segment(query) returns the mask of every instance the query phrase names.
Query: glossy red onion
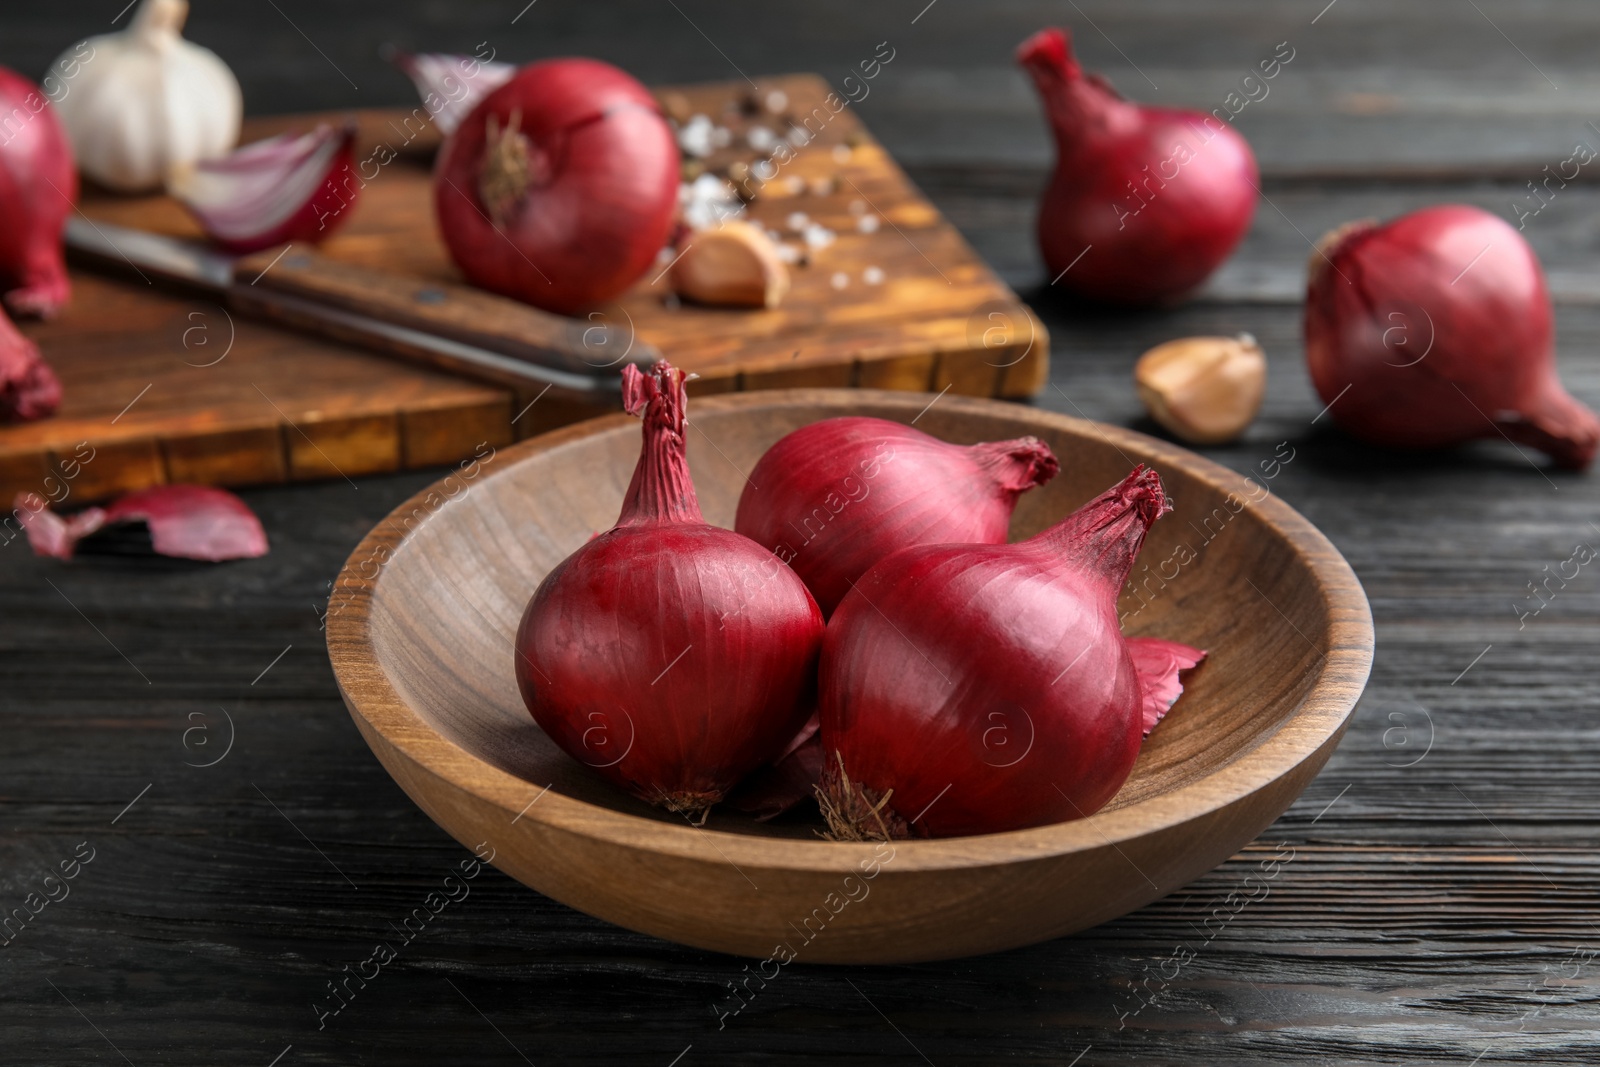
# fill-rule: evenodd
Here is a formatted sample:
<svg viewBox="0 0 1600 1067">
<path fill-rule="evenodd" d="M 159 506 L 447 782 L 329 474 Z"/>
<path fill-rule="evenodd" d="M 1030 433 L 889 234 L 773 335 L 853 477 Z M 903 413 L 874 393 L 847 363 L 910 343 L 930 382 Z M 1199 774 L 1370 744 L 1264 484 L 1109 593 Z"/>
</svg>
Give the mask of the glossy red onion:
<svg viewBox="0 0 1600 1067">
<path fill-rule="evenodd" d="M 1582 470 L 1592 463 L 1600 437 L 1600 419 L 1566 392 L 1555 372 L 1553 311 L 1539 260 L 1520 234 L 1502 219 L 1470 205 L 1443 205 L 1422 210 L 1381 225 L 1371 221 L 1352 223 L 1324 237 L 1311 261 L 1304 324 L 1309 373 L 1332 418 L 1352 435 L 1380 446 L 1432 448 L 1503 436 L 1546 452 L 1559 466 Z"/>
<path fill-rule="evenodd" d="M 631 364 L 623 367 L 624 405 L 644 419 L 644 445 L 616 527 L 592 539 L 550 572 L 527 605 L 516 639 L 515 671 L 525 702 L 538 724 L 566 752 L 641 799 L 690 816 L 702 814 L 751 771 L 782 753 L 813 707 L 815 667 L 823 628 L 821 614 L 798 578 L 768 551 L 740 534 L 706 524 L 701 515 L 685 457 L 683 374 L 660 362 L 646 376 Z"/>
<path fill-rule="evenodd" d="M 834 613 L 825 636 L 820 677 L 820 731 L 826 762 L 819 796 L 836 837 L 953 836 L 1013 830 L 1088 816 L 1111 799 L 1131 771 L 1145 730 L 1175 699 L 1175 675 L 1205 654 L 1170 642 L 1134 653 L 1119 630 L 1116 600 L 1152 521 L 1170 509 L 1155 471 L 1143 468 L 1034 538 L 1010 545 L 934 545 L 901 550 L 872 567 Z"/>
<path fill-rule="evenodd" d="M 363 184 L 355 173 L 354 147 L 358 129 L 353 121 L 341 127 L 325 124 L 304 135 L 285 134 L 246 145 L 221 158 L 198 162 L 180 172 L 169 184 L 169 192 L 194 214 L 207 236 L 230 251 L 242 254 L 289 242 L 321 243 L 349 219 Z"/>
<path fill-rule="evenodd" d="M 1006 541 L 1012 512 L 1020 494 L 1051 479 L 1058 469 L 1057 459 L 1045 444 L 1034 437 L 964 446 L 950 444 L 903 424 L 870 417 L 842 417 L 820 421 L 791 432 L 772 446 L 751 471 L 737 507 L 735 529 L 770 549 L 802 578 L 826 616 L 868 568 L 895 550 L 916 545 L 952 542 L 999 543 Z"/>
<path fill-rule="evenodd" d="M 0 287 L 6 307 L 15 315 L 54 316 L 69 299 L 70 287 L 63 257 L 62 231 L 78 196 L 78 176 L 67 136 L 48 98 L 28 79 L 0 67 L 0 205 Z"/>
<path fill-rule="evenodd" d="M 1056 167 L 1040 205 L 1037 227 L 1042 254 L 1053 283 L 1093 300 L 1122 304 L 1148 304 L 1173 300 L 1198 287 L 1238 244 L 1249 227 L 1257 199 L 1257 168 L 1249 145 L 1233 126 L 1202 112 L 1143 106 L 1121 98 L 1101 75 L 1085 73 L 1071 54 L 1069 34 L 1061 29 L 1045 29 L 1020 45 L 1016 58 L 1032 77 L 1044 105 L 1057 148 Z"/>
<path fill-rule="evenodd" d="M 553 59 L 524 67 L 479 103 L 444 144 L 435 167 L 434 202 L 441 233 L 455 263 L 474 285 L 567 315 L 618 296 L 651 266 L 673 230 L 681 160 L 673 134 L 649 91 L 627 74 L 595 59 Z"/>
<path fill-rule="evenodd" d="M 31 421 L 51 416 L 58 409 L 62 394 L 60 382 L 49 365 L 44 362 L 37 346 L 32 340 L 21 334 L 4 311 L 0 311 L 0 421 Z"/>
<path fill-rule="evenodd" d="M 35 554 L 71 560 L 79 542 L 111 527 L 142 522 L 148 528 L 151 550 L 160 555 L 211 562 L 263 556 L 268 550 L 267 538 L 259 519 L 241 499 L 226 490 L 208 486 L 178 484 L 158 486 L 126 495 L 103 507 L 93 506 L 68 518 L 57 516 L 37 494 L 20 493 L 13 504 Z"/>
</svg>

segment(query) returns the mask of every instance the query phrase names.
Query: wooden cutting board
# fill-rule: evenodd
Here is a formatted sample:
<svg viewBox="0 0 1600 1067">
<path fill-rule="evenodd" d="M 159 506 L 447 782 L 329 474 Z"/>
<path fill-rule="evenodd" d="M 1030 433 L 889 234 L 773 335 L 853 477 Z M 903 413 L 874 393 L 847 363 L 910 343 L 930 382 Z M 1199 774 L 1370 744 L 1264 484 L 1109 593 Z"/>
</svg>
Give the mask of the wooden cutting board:
<svg viewBox="0 0 1600 1067">
<path fill-rule="evenodd" d="M 601 412 L 589 402 L 475 383 L 230 313 L 206 297 L 158 288 L 133 276 L 114 278 L 75 269 L 73 303 L 57 321 L 21 324 L 62 378 L 66 396 L 58 416 L 40 423 L 0 427 L 0 503 L 22 490 L 78 503 L 165 482 L 241 485 L 354 475 L 445 463 Z M 780 134 L 807 115 L 815 135 L 759 189 L 748 215 L 800 248 L 801 215 L 835 233 L 835 240 L 792 269 L 793 287 L 780 308 L 761 311 L 698 308 L 669 296 L 663 262 L 622 298 L 590 315 L 597 341 L 622 348 L 635 338 L 700 376 L 690 391 L 700 394 L 795 386 L 850 386 L 1017 397 L 1035 394 L 1048 376 L 1048 340 L 1044 328 L 908 180 L 847 106 L 836 113 L 824 103 L 830 87 L 814 74 L 761 79 L 754 94 L 742 81 L 661 90 L 662 103 L 674 114 L 705 113 L 734 132 L 734 142 L 705 162 L 714 170 L 759 159 L 747 135 L 758 124 Z M 429 169 L 440 135 L 420 109 L 356 111 L 365 188 L 348 224 L 320 248 L 327 258 L 393 273 L 397 285 L 460 279 L 435 231 Z M 125 197 L 90 189 L 81 198 L 85 217 L 174 236 L 200 236 L 189 214 L 165 196 Z M 350 116 L 332 113 L 247 120 L 241 142 Z M 789 100 L 782 114 L 751 107 L 775 89 Z"/>
</svg>

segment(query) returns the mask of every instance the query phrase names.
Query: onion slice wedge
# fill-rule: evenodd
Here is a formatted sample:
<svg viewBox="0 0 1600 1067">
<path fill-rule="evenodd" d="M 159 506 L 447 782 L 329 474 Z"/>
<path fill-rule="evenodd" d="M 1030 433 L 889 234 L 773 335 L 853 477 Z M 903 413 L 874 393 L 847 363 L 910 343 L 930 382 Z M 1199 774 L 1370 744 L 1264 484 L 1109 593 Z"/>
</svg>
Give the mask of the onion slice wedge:
<svg viewBox="0 0 1600 1067">
<path fill-rule="evenodd" d="M 286 134 L 252 143 L 218 159 L 202 161 L 173 175 L 167 190 L 190 210 L 210 239 L 239 255 L 291 241 L 321 242 L 349 217 L 363 182 L 356 177 L 353 164 L 357 128 L 353 120 L 341 126 L 322 124 L 305 135 Z"/>
<path fill-rule="evenodd" d="M 483 97 L 506 82 L 518 70 L 514 64 L 479 60 L 474 56 L 443 53 L 409 53 L 395 49 L 389 53 L 389 60 L 412 80 L 427 110 L 441 133 L 448 137 Z"/>
</svg>

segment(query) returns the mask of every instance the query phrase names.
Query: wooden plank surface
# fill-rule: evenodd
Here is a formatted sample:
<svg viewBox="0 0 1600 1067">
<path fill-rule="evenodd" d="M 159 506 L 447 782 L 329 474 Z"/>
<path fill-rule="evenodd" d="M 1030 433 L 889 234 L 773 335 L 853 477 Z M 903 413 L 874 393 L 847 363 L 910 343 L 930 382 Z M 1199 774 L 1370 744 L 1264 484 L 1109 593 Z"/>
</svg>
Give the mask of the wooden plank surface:
<svg viewBox="0 0 1600 1067">
<path fill-rule="evenodd" d="M 75 503 L 151 485 L 187 481 L 233 486 L 334 477 L 434 465 L 472 454 L 480 443 L 503 444 L 510 440 L 511 398 L 506 392 L 233 316 L 215 303 L 75 271 L 73 302 L 58 320 L 25 325 L 63 381 L 65 402 L 54 419 L 0 428 L 0 493 L 6 501 L 22 490 L 58 497 L 54 484 L 66 484 Z M 61 469 L 62 459 L 92 455 L 70 479 Z"/>
<path fill-rule="evenodd" d="M 806 249 L 800 230 L 815 222 L 838 236 L 832 245 L 806 251 L 806 261 L 790 268 L 792 287 L 779 308 L 761 311 L 703 308 L 670 300 L 666 271 L 653 268 L 624 296 L 591 312 L 597 356 L 623 350 L 636 338 L 703 378 L 703 389 L 744 388 L 743 374 L 763 388 L 800 381 L 820 371 L 852 385 L 868 362 L 921 359 L 925 373 L 914 385 L 926 390 L 941 372 L 962 393 L 1025 396 L 1037 391 L 1048 361 L 1048 338 L 1041 333 L 1029 356 L 1004 377 L 996 372 L 1009 360 L 984 347 L 973 323 L 993 309 L 1019 325 L 1027 315 L 1020 302 L 906 178 L 843 100 L 815 75 L 764 77 L 752 88 L 726 81 L 661 90 L 676 115 L 706 114 L 729 129 L 735 143 L 704 161 L 713 172 L 761 158 L 745 141 L 755 127 L 783 135 L 807 119 L 813 135 L 769 180 L 745 183 L 756 195 L 747 215 L 797 250 Z M 360 134 L 356 154 L 366 181 L 349 221 L 320 248 L 327 258 L 421 281 L 463 281 L 437 233 L 433 210 L 431 165 L 438 134 L 422 110 L 357 111 Z M 179 237 L 199 236 L 193 220 L 167 198 L 94 198 L 84 205 L 89 216 Z M 250 123 L 245 140 L 310 127 L 337 114 L 287 116 Z M 789 101 L 778 113 L 745 114 L 746 97 L 764 98 L 774 91 Z"/>
<path fill-rule="evenodd" d="M 1041 405 L 1144 428 L 1127 379 L 1139 351 L 1171 336 L 1252 329 L 1270 355 L 1264 413 L 1242 442 L 1206 454 L 1250 474 L 1286 440 L 1296 451 L 1272 488 L 1326 531 L 1365 583 L 1379 632 L 1373 681 L 1342 746 L 1311 790 L 1249 850 L 1179 894 L 1075 938 L 989 958 L 895 969 L 788 968 L 736 1017 L 717 1019 L 744 962 L 679 949 L 599 924 L 487 871 L 323 1030 L 311 1007 L 469 853 L 446 837 L 388 780 L 348 721 L 321 651 L 317 617 L 332 576 L 369 525 L 440 472 L 414 472 L 249 491 L 275 545 L 265 559 L 212 568 L 100 558 L 61 568 L 0 548 L 0 814 L 0 905 L 12 907 L 83 840 L 100 850 L 71 888 L 0 954 L 0 1047 L 18 1064 L 120 1063 L 215 1063 L 558 1064 L 976 1064 L 1588 1064 L 1600 1039 L 1597 733 L 1600 584 L 1588 569 L 1522 630 L 1514 610 L 1530 582 L 1599 535 L 1600 481 L 1538 471 L 1500 444 L 1414 458 L 1363 449 L 1329 428 L 1304 374 L 1295 304 L 1230 297 L 1154 315 L 1107 314 L 1040 295 L 1028 200 L 989 183 L 987 161 L 1039 178 L 1046 143 L 1008 49 L 1044 22 L 1076 22 L 1085 56 L 1141 97 L 1139 75 L 1068 6 L 1000 5 L 909 3 L 534 5 L 436 5 L 419 1 L 279 4 L 195 7 L 194 30 L 240 70 L 254 106 L 307 110 L 408 93 L 371 53 L 377 40 L 468 50 L 489 36 L 515 55 L 602 54 L 658 82 L 734 76 L 718 47 L 749 73 L 808 67 L 838 80 L 886 36 L 902 49 L 891 72 L 918 70 L 919 90 L 893 98 L 883 78 L 860 111 L 978 251 L 1032 296 L 1062 351 Z M 1584 126 L 1600 11 L 1593 4 L 1339 0 L 1315 25 L 1325 91 L 1280 114 L 1289 82 L 1245 120 L 1267 167 L 1432 165 L 1471 172 L 1563 157 Z M 1197 96 L 1225 92 L 1233 69 L 1328 7 L 1326 2 L 1080 2 L 1076 4 L 1174 99 L 1187 78 Z M 1520 181 L 1434 181 L 1265 185 L 1293 225 L 1264 203 L 1242 254 L 1278 293 L 1298 290 L 1307 236 L 1321 224 L 1438 201 L 1508 198 Z M 1554 276 L 1592 271 L 1594 203 L 1568 189 L 1527 231 Z M 77 13 L 33 5 L 8 15 L 0 62 L 38 71 L 71 36 L 98 30 Z M 1573 301 L 1557 309 L 1562 372 L 1576 396 L 1600 406 L 1600 309 Z M 1337 117 L 1340 93 L 1394 92 L 1396 111 Z M 1293 848 L 1264 897 L 1244 879 Z M 202 770 L 227 735 L 226 707 L 238 730 L 230 756 Z M 1484 15 L 1562 87 L 1553 93 Z M 1008 83 L 1003 108 L 985 103 L 983 77 Z M 355 92 L 284 15 L 361 86 Z"/>
<path fill-rule="evenodd" d="M 43 490 L 40 474 L 82 441 L 97 452 L 95 474 L 76 485 L 81 501 L 183 478 L 232 485 L 345 476 L 450 461 L 601 409 L 569 400 L 530 409 L 538 390 L 509 391 L 455 381 L 334 343 L 275 329 L 204 300 L 75 271 L 78 296 L 62 319 L 25 326 L 64 379 L 66 405 L 58 418 L 23 427 L 0 427 L 0 498 Z M 784 114 L 825 116 L 816 136 L 759 193 L 749 217 L 800 247 L 799 231 L 812 222 L 839 234 L 834 244 L 810 251 L 781 307 L 760 312 L 699 308 L 669 300 L 664 270 L 652 269 L 630 293 L 590 314 L 597 361 L 642 342 L 701 376 L 699 392 L 809 385 L 867 386 L 1025 397 L 1041 388 L 1050 353 L 1046 330 L 909 182 L 848 108 L 815 76 L 763 78 L 758 95 L 781 91 L 790 100 Z M 321 249 L 331 260 L 379 270 L 414 283 L 462 280 L 437 235 L 431 200 L 431 161 L 439 133 L 422 111 L 360 111 L 357 156 L 369 178 L 348 224 Z M 194 219 L 164 196 L 126 197 L 88 190 L 81 208 L 89 218 L 183 238 L 200 237 Z M 723 82 L 670 90 L 675 111 L 713 114 L 742 137 L 756 124 L 786 125 L 775 115 L 743 115 L 744 87 Z M 252 119 L 243 136 L 247 142 L 337 115 Z M 706 161 L 718 169 L 755 154 L 738 146 Z M 420 419 L 433 428 L 429 441 L 410 440 Z"/>
</svg>

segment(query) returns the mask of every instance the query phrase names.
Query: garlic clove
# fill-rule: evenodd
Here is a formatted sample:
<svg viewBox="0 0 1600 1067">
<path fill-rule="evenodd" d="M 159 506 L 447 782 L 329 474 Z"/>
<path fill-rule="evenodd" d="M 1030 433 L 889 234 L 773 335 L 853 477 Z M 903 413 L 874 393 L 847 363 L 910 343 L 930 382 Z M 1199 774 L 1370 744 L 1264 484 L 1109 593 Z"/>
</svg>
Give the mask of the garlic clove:
<svg viewBox="0 0 1600 1067">
<path fill-rule="evenodd" d="M 775 244 L 760 227 L 744 221 L 730 221 L 717 229 L 697 232 L 671 269 L 671 286 L 683 298 L 712 306 L 773 308 L 779 304 L 790 285 L 789 273 Z"/>
<path fill-rule="evenodd" d="M 1221 444 L 1236 438 L 1255 417 L 1263 400 L 1267 367 L 1262 349 L 1250 334 L 1233 337 L 1197 337 L 1177 339 L 1152 348 L 1140 358 L 1133 372 L 1136 388 L 1151 417 L 1170 433 L 1191 444 Z"/>
<path fill-rule="evenodd" d="M 157 189 L 174 169 L 227 153 L 237 141 L 242 115 L 242 94 L 233 74 L 217 55 L 179 35 L 188 11 L 187 0 L 144 0 L 125 31 L 93 37 L 62 53 L 51 69 L 74 72 L 70 84 L 54 103 L 82 173 L 104 186 L 122 192 L 143 192 Z"/>
</svg>

